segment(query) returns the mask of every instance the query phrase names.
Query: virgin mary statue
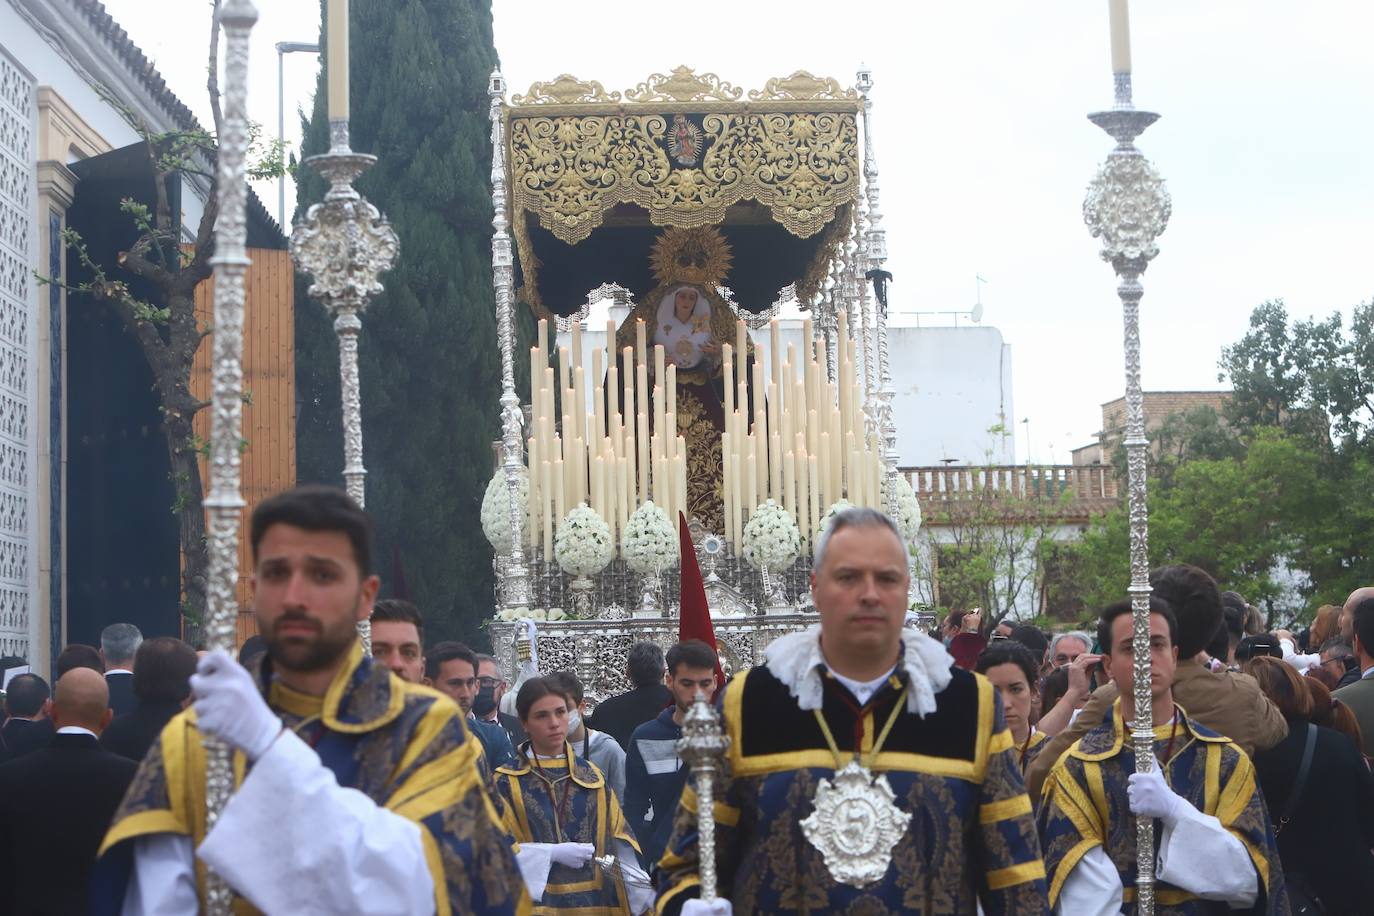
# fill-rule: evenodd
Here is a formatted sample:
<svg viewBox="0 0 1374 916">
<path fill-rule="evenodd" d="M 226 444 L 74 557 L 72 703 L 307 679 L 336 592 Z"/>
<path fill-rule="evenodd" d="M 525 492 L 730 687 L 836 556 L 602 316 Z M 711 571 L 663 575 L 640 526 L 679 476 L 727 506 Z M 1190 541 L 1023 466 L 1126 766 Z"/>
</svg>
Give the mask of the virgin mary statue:
<svg viewBox="0 0 1374 916">
<path fill-rule="evenodd" d="M 721 435 L 725 428 L 722 352 L 724 343 L 734 344 L 736 315 L 733 308 L 716 290 L 728 271 L 730 258 L 728 245 L 716 229 L 708 227 L 695 229 L 668 229 L 654 246 L 653 267 L 660 284 L 630 314 L 617 332 L 617 348 L 634 344 L 636 323 L 641 320 L 652 329 L 651 344 L 664 346 L 665 360 L 676 367 L 677 434 L 685 439 L 687 451 L 687 515 L 700 521 L 711 532 L 723 531 Z M 745 358 L 746 380 L 754 353 L 753 342 L 747 340 Z"/>
</svg>

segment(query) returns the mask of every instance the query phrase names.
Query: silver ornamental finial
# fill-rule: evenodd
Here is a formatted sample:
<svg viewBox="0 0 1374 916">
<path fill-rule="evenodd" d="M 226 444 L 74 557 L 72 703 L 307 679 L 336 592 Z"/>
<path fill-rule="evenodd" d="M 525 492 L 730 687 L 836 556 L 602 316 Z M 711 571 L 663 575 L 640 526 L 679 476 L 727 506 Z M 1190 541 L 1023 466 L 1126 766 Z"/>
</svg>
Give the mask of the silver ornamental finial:
<svg viewBox="0 0 1374 916">
<path fill-rule="evenodd" d="M 698 692 L 695 700 L 684 716 L 682 735 L 675 746 L 679 756 L 691 767 L 697 799 L 698 846 L 700 899 L 709 902 L 716 897 L 717 886 L 714 827 L 714 803 L 715 781 L 723 766 L 724 755 L 730 744 L 730 738 L 723 734 L 716 713 L 702 692 Z"/>
</svg>

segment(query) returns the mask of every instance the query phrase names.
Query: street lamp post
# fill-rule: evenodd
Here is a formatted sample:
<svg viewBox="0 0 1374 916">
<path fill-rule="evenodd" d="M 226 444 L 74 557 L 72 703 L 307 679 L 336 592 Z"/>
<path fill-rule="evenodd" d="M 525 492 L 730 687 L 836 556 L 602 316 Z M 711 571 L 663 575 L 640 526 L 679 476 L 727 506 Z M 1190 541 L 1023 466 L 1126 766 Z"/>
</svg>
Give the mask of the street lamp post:
<svg viewBox="0 0 1374 916">
<path fill-rule="evenodd" d="M 277 42 L 275 46 L 278 59 L 278 147 L 284 156 L 284 54 L 298 52 L 319 53 L 319 45 L 315 43 L 301 42 Z M 278 223 L 285 231 L 285 174 L 278 177 L 279 195 L 279 210 Z"/>
</svg>

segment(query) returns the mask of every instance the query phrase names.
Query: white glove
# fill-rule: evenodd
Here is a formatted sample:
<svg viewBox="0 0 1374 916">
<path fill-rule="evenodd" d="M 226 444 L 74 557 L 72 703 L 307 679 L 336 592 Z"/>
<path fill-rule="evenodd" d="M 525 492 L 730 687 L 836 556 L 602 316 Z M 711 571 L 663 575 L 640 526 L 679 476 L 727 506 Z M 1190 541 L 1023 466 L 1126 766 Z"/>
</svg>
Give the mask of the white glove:
<svg viewBox="0 0 1374 916">
<path fill-rule="evenodd" d="M 586 864 L 594 853 L 594 846 L 589 843 L 558 843 L 551 846 L 551 858 L 554 863 L 575 868 L 579 868 Z"/>
<path fill-rule="evenodd" d="M 684 902 L 680 910 L 681 916 L 732 916 L 732 906 L 730 901 L 721 897 L 717 897 L 709 903 L 698 899 L 690 899 Z"/>
<path fill-rule="evenodd" d="M 1132 773 L 1128 778 L 1128 794 L 1130 811 L 1135 815 L 1161 819 L 1167 825 L 1171 826 L 1177 823 L 1181 813 L 1181 807 L 1190 804 L 1169 787 L 1162 774 L 1162 768 L 1157 764 L 1149 773 Z"/>
<path fill-rule="evenodd" d="M 283 728 L 282 721 L 272 711 L 256 685 L 251 674 L 222 649 L 217 649 L 200 658 L 196 672 L 190 679 L 198 728 L 202 733 L 220 738 L 244 754 L 253 763 L 266 752 Z"/>
</svg>

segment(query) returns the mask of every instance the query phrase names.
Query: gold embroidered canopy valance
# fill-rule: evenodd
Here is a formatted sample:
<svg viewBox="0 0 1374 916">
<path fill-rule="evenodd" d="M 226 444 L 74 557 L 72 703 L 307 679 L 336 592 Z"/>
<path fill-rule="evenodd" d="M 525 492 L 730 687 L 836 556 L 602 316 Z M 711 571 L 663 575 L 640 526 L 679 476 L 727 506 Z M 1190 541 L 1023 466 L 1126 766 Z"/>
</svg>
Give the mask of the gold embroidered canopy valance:
<svg viewBox="0 0 1374 916">
<path fill-rule="evenodd" d="M 580 247 L 595 230 L 662 227 L 741 226 L 761 238 L 768 226 L 780 227 L 786 236 L 762 247 L 792 262 L 790 274 L 769 291 L 819 275 L 817 262 L 830 256 L 838 223 L 848 224 L 859 193 L 861 166 L 857 125 L 862 103 L 857 91 L 801 71 L 747 93 L 715 76 L 680 66 L 667 75 L 657 74 L 623 93 L 567 75 L 533 85 L 527 93 L 514 95 L 506 110 L 512 216 L 528 300 L 539 308 L 545 304 L 536 277 L 550 243 Z M 732 243 L 752 248 L 747 238 L 731 238 Z"/>
</svg>

